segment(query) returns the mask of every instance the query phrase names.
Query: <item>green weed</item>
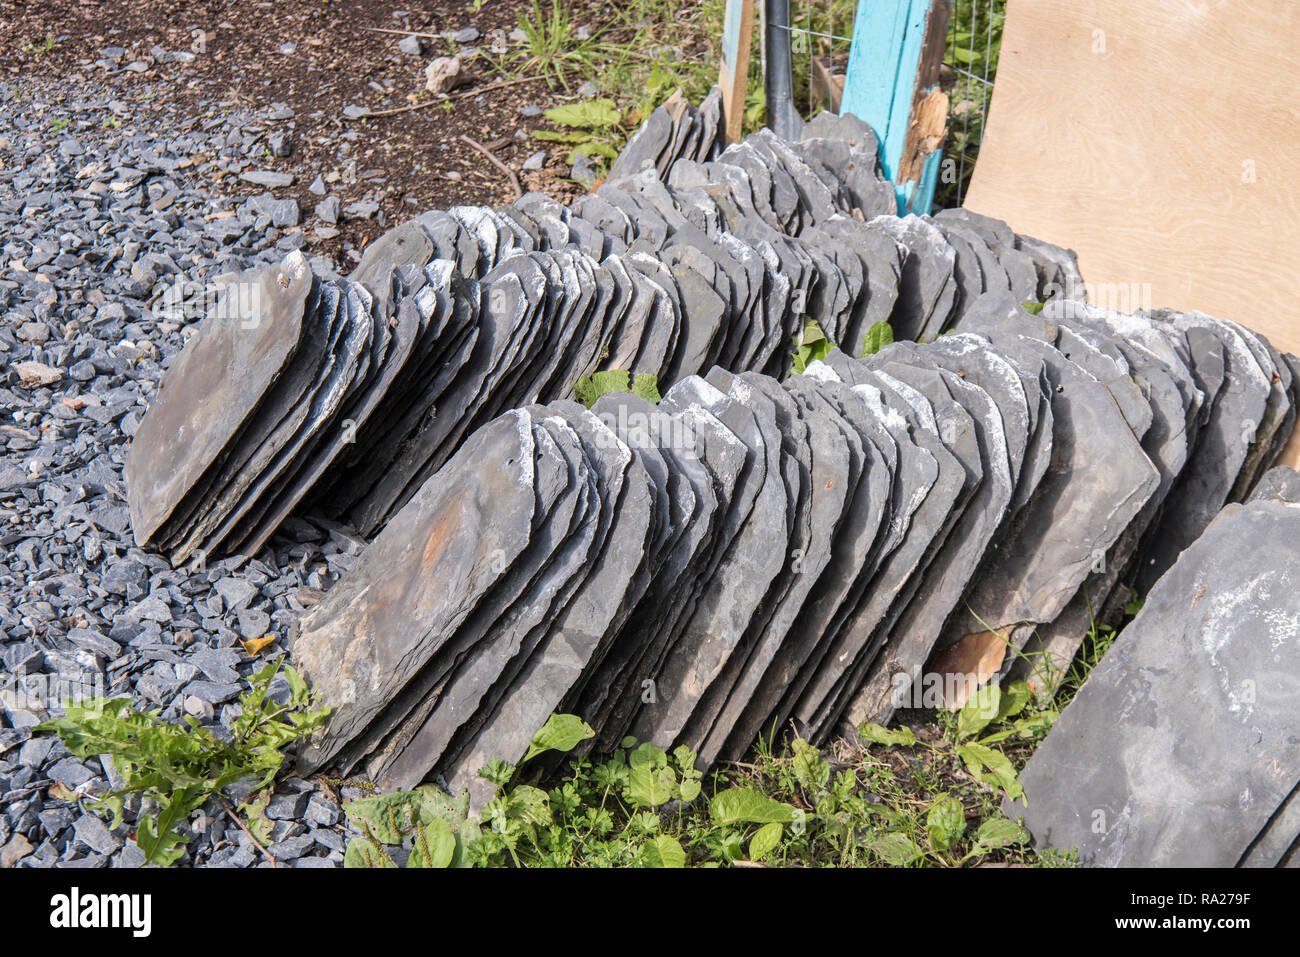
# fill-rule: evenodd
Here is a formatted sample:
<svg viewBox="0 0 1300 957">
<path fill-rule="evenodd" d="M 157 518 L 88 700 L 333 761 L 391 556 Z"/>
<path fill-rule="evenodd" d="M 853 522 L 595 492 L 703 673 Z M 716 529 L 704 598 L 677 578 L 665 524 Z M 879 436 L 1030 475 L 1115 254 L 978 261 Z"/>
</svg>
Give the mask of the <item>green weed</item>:
<svg viewBox="0 0 1300 957">
<path fill-rule="evenodd" d="M 330 708 L 309 709 L 314 699 L 300 675 L 276 661 L 249 678 L 252 688 L 238 701 L 241 712 L 232 725 L 230 741 L 219 737 L 195 718 L 186 716 L 184 727 L 163 721 L 158 710 L 141 712 L 132 706 L 130 697 L 65 703 L 65 717 L 43 723 L 34 730 L 56 732 L 70 752 L 80 758 L 110 755 L 124 786 L 99 797 L 91 806 L 110 818 L 110 828 L 121 825 L 127 799 L 136 796 L 153 801 L 156 811 L 142 812 L 137 822 L 136 842 L 149 864 L 171 864 L 181 858 L 188 840 L 179 827 L 212 797 L 224 802 L 223 790 L 246 778 L 256 791 L 270 785 L 280 771 L 286 746 L 320 728 L 329 716 Z M 268 699 L 269 684 L 282 670 L 291 691 L 286 705 Z M 255 825 L 259 816 L 255 804 L 245 805 Z"/>
<path fill-rule="evenodd" d="M 626 370 L 608 370 L 581 377 L 574 386 L 575 398 L 589 409 L 603 395 L 610 393 L 631 393 L 653 404 L 657 404 L 661 397 L 657 387 L 657 374 L 639 373 L 634 376 Z"/>
<path fill-rule="evenodd" d="M 999 860 L 1052 866 L 1063 861 L 1037 858 L 1027 847 L 1028 833 L 1002 815 L 994 802 L 1003 793 L 1015 793 L 1014 782 L 982 765 L 972 774 L 955 748 L 992 747 L 999 734 L 1017 735 L 1034 721 L 1025 689 L 1004 699 L 987 696 L 932 742 L 908 730 L 865 725 L 859 743 L 839 745 L 842 753 L 828 754 L 797 737 L 776 753 L 770 739 L 759 743 L 755 761 L 700 775 L 692 751 L 680 747 L 671 752 L 627 737 L 606 761 L 571 757 L 567 772 L 547 790 L 528 770 L 528 760 L 548 751 L 567 752 L 594 732 L 574 715 L 553 715 L 520 767 L 494 761 L 479 774 L 498 788 L 476 820 L 465 794 L 453 799 L 432 786 L 349 802 L 343 809 L 359 835 L 348 845 L 346 864 L 353 867 L 392 867 L 405 856 L 406 866 L 612 867 L 751 866 L 967 866 Z"/>
<path fill-rule="evenodd" d="M 819 324 L 814 320 L 806 320 L 804 328 L 792 341 L 793 354 L 792 359 L 792 371 L 796 374 L 803 374 L 808 364 L 814 361 L 820 361 L 826 358 L 835 345 L 824 333 Z"/>
<path fill-rule="evenodd" d="M 543 115 L 547 120 L 565 129 L 560 131 L 540 129 L 533 131 L 531 135 L 538 140 L 560 143 L 571 147 L 566 162 L 571 165 L 581 156 L 596 158 L 602 173 L 617 156 L 627 140 L 628 135 L 623 125 L 624 117 L 612 99 L 601 99 L 560 105 L 546 110 Z"/>
</svg>

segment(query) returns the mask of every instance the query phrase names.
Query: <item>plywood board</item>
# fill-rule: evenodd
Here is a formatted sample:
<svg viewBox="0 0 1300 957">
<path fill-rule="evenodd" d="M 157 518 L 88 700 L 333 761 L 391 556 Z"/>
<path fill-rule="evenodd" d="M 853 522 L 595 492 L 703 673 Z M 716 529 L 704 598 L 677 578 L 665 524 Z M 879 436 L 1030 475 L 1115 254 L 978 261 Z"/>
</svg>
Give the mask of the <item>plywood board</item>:
<svg viewBox="0 0 1300 957">
<path fill-rule="evenodd" d="M 1280 349 L 1300 354 L 1300 311 L 1294 306 L 1300 263 L 1300 7 L 1291 0 L 1142 0 L 1009 0 L 995 90 L 966 206 L 1005 220 L 1016 230 L 1075 249 L 1090 293 L 1104 305 L 1170 307 L 1232 318 L 1266 335 Z"/>
</svg>

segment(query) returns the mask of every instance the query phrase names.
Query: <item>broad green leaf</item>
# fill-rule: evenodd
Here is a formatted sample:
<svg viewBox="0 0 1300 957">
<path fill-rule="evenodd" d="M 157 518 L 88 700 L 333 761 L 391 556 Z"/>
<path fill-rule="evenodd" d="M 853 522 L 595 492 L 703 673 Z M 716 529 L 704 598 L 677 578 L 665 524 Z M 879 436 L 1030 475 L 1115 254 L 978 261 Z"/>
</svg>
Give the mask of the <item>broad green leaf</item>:
<svg viewBox="0 0 1300 957">
<path fill-rule="evenodd" d="M 484 768 L 478 770 L 478 776 L 500 787 L 504 787 L 511 780 L 516 770 L 515 766 L 499 759 L 491 759 Z"/>
<path fill-rule="evenodd" d="M 728 830 L 721 835 L 719 845 L 724 857 L 728 861 L 735 861 L 744 859 L 743 836 L 741 832 L 734 830 Z"/>
<path fill-rule="evenodd" d="M 894 342 L 892 327 L 888 321 L 882 320 L 872 325 L 865 334 L 863 356 L 874 355 L 886 346 Z"/>
<path fill-rule="evenodd" d="M 574 386 L 575 398 L 589 408 L 603 395 L 610 393 L 619 393 L 632 392 L 652 402 L 658 403 L 657 376 L 649 374 L 637 374 L 635 382 L 627 370 L 605 370 L 578 379 Z"/>
<path fill-rule="evenodd" d="M 947 850 L 960 839 L 966 829 L 965 813 L 962 804 L 951 793 L 937 799 L 927 813 L 926 829 L 932 846 L 939 851 Z"/>
<path fill-rule="evenodd" d="M 891 831 L 872 835 L 867 842 L 867 846 L 872 850 L 887 864 L 894 866 L 905 866 L 914 862 L 921 857 L 922 852 L 909 836 L 901 832 Z"/>
<path fill-rule="evenodd" d="M 610 160 L 617 159 L 619 152 L 610 144 L 594 140 L 586 140 L 576 146 L 570 155 L 570 163 L 576 162 L 577 156 L 600 156 Z"/>
<path fill-rule="evenodd" d="M 1061 714 L 1057 711 L 1050 709 L 1036 712 L 1016 720 L 1013 725 L 1019 737 L 1024 738 L 1031 738 L 1039 734 L 1044 734 L 1049 731 Z"/>
<path fill-rule="evenodd" d="M 1029 836 L 1026 830 L 1016 823 L 1004 817 L 989 819 L 981 825 L 976 834 L 976 842 L 986 848 L 998 848 L 1025 843 Z"/>
<path fill-rule="evenodd" d="M 650 839 L 643 847 L 641 856 L 643 862 L 647 867 L 658 868 L 685 868 L 686 858 L 685 852 L 678 841 L 668 835 L 660 835 Z"/>
<path fill-rule="evenodd" d="M 432 785 L 422 785 L 412 792 L 418 799 L 419 810 L 418 814 L 420 823 L 426 825 L 437 819 L 446 820 L 456 831 L 467 820 L 469 811 L 469 797 L 468 792 L 463 791 L 456 797 L 449 796 L 437 787 Z"/>
<path fill-rule="evenodd" d="M 998 717 L 1001 695 L 1000 689 L 995 685 L 985 685 L 967 700 L 958 715 L 957 726 L 958 737 L 962 739 L 968 738 L 977 734 Z"/>
<path fill-rule="evenodd" d="M 629 773 L 629 780 L 625 795 L 628 801 L 638 807 L 656 807 L 665 803 L 672 799 L 677 788 L 677 779 L 674 772 L 664 764 L 642 762 L 632 766 Z"/>
<path fill-rule="evenodd" d="M 552 817 L 549 806 L 549 795 L 541 789 L 528 785 L 518 785 L 509 792 L 508 814 L 512 819 L 535 825 L 548 825 L 552 823 Z"/>
<path fill-rule="evenodd" d="M 1032 698 L 1032 692 L 1027 682 L 1023 680 L 1018 680 L 1010 683 L 1002 689 L 996 719 L 1000 721 L 1013 717 L 1021 712 Z"/>
<path fill-rule="evenodd" d="M 621 123 L 622 115 L 611 99 L 601 99 L 561 105 L 545 110 L 543 116 L 548 120 L 561 126 L 581 128 L 603 128 L 616 127 Z"/>
<path fill-rule="evenodd" d="M 306 683 L 294 668 L 286 665 L 281 670 L 290 687 L 291 693 L 291 703 L 295 706 L 303 706 L 310 702 L 310 692 Z"/>
<path fill-rule="evenodd" d="M 1023 796 L 1023 790 L 1016 778 L 1015 770 L 1008 758 L 1000 752 L 988 746 L 975 742 L 958 744 L 957 751 L 970 773 L 978 779 L 1002 789 L 1013 800 Z"/>
<path fill-rule="evenodd" d="M 537 140 L 552 142 L 558 142 L 568 145 L 573 145 L 586 141 L 589 135 L 584 132 L 568 132 L 545 130 L 533 130 L 530 135 Z"/>
<path fill-rule="evenodd" d="M 806 323 L 803 331 L 801 335 L 801 344 L 806 345 L 812 345 L 821 342 L 828 341 L 824 331 L 816 320 L 809 320 Z"/>
<path fill-rule="evenodd" d="M 798 818 L 800 813 L 795 807 L 779 802 L 756 790 L 748 788 L 732 788 L 716 794 L 710 803 L 710 816 L 714 823 L 721 825 L 748 823 L 792 822 Z"/>
<path fill-rule="evenodd" d="M 390 845 L 399 844 L 413 834 L 420 818 L 421 797 L 415 792 L 395 792 L 345 803 L 343 810 L 349 822 L 359 829 L 364 829 L 378 842 Z"/>
<path fill-rule="evenodd" d="M 801 333 L 794 338 L 794 353 L 792 361 L 793 372 L 802 374 L 810 362 L 824 360 L 835 345 L 825 335 L 819 324 L 814 320 L 808 320 Z"/>
<path fill-rule="evenodd" d="M 1045 304 L 1040 302 L 1029 302 L 1021 303 L 1023 309 L 1031 315 L 1039 315 L 1043 310 Z"/>
<path fill-rule="evenodd" d="M 662 399 L 657 387 L 657 375 L 650 373 L 639 373 L 634 376 L 631 390 L 633 394 L 653 404 L 658 404 Z"/>
<path fill-rule="evenodd" d="M 669 763 L 667 752 L 649 742 L 645 742 L 628 754 L 628 764 L 633 767 L 644 765 L 652 765 L 656 767 L 667 767 Z"/>
<path fill-rule="evenodd" d="M 579 717 L 575 715 L 552 714 L 534 737 L 524 758 L 524 762 L 546 751 L 554 750 L 567 754 L 582 741 L 594 737 L 595 731 Z"/>
<path fill-rule="evenodd" d="M 625 392 L 630 391 L 630 373 L 625 370 L 603 370 L 592 374 L 592 382 L 598 396 L 612 392 Z"/>
<path fill-rule="evenodd" d="M 917 743 L 917 739 L 910 728 L 902 727 L 895 729 L 889 729 L 872 722 L 864 722 L 858 728 L 859 734 L 863 739 L 871 743 L 893 746 L 910 746 Z"/>
<path fill-rule="evenodd" d="M 448 868 L 452 863 L 457 851 L 457 837 L 447 821 L 437 818 L 430 824 L 418 830 L 412 851 L 407 863 L 407 868 Z"/>
<path fill-rule="evenodd" d="M 779 846 L 783 833 L 783 824 L 775 821 L 764 825 L 756 831 L 751 839 L 749 847 L 749 858 L 753 861 L 759 861 L 773 850 Z"/>
<path fill-rule="evenodd" d="M 701 790 L 701 784 L 699 780 L 695 778 L 687 778 L 681 782 L 679 790 L 680 792 L 680 799 L 685 803 L 691 803 L 697 798 Z"/>
</svg>

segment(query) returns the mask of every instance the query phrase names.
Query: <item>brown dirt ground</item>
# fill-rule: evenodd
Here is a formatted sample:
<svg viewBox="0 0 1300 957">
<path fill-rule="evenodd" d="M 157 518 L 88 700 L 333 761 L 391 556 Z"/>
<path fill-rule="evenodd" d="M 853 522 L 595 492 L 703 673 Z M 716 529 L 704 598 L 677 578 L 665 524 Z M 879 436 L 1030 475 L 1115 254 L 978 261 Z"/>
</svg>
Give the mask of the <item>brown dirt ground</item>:
<svg viewBox="0 0 1300 957">
<path fill-rule="evenodd" d="M 562 149 L 532 140 L 525 134 L 544 121 L 520 116 L 523 105 L 550 106 L 564 97 L 538 79 L 475 92 L 503 79 L 482 56 L 473 61 L 474 80 L 441 105 L 424 88 L 424 66 L 453 47 L 445 39 L 427 39 L 425 56 L 407 56 L 397 49 L 399 31 L 440 33 L 474 25 L 482 35 L 472 44 L 488 51 L 493 30 L 513 31 L 528 0 L 485 0 L 476 12 L 466 0 L 395 0 L 385 3 L 362 0 L 185 0 L 0 0 L 0 71 L 10 77 L 102 81 L 105 71 L 94 66 L 102 47 L 126 47 L 122 63 L 145 58 L 156 43 L 169 51 L 194 49 L 201 30 L 205 44 L 192 63 L 151 64 L 143 73 L 119 72 L 106 79 L 128 103 L 134 86 L 166 87 L 165 104 L 154 98 L 149 105 L 201 112 L 285 103 L 294 111 L 293 153 L 286 159 L 263 158 L 256 167 L 296 173 L 296 183 L 275 195 L 297 197 L 309 230 L 317 197 L 306 189 L 318 174 L 337 173 L 353 159 L 357 182 L 330 184 L 343 203 L 372 196 L 380 201 L 381 218 L 340 221 L 341 236 L 312 248 L 336 254 L 346 241 L 360 249 L 382 231 L 421 210 L 462 203 L 497 205 L 514 198 L 508 178 L 460 138 L 463 134 L 487 146 L 520 177 L 523 190 L 541 190 L 565 201 L 580 191 L 569 179 Z M 350 104 L 381 112 L 418 103 L 431 104 L 393 115 L 346 119 L 342 111 Z M 230 175 L 209 187 L 228 196 L 262 191 Z M 548 161 L 541 172 L 521 171 L 523 160 L 547 145 Z M 577 3 L 577 22 L 600 24 L 600 4 Z M 351 130 L 358 134 L 350 155 L 340 155 L 341 135 Z M 297 44 L 290 54 L 279 50 L 286 43 Z"/>
</svg>

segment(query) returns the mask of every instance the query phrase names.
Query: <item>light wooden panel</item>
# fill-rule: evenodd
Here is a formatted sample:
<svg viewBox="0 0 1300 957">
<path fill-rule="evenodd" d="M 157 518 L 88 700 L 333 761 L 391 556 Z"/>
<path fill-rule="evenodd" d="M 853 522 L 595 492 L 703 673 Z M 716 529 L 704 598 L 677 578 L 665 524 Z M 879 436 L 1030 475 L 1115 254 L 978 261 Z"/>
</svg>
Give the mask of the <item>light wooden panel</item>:
<svg viewBox="0 0 1300 957">
<path fill-rule="evenodd" d="M 1295 306 L 1300 255 L 1300 5 L 1290 0 L 1009 0 L 994 96 L 966 206 L 1005 220 L 1015 229 L 1077 250 L 1084 281 L 1112 290 L 1149 287 L 1150 303 L 1232 318 L 1266 335 L 1280 349 L 1300 354 L 1300 313 Z"/>
</svg>

